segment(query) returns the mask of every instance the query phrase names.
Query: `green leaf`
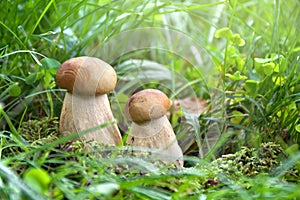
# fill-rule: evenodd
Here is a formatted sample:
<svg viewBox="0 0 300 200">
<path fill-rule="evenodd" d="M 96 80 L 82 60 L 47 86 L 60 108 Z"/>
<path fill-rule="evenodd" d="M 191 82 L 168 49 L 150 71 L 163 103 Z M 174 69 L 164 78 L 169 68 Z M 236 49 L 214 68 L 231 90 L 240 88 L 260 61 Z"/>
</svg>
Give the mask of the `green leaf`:
<svg viewBox="0 0 300 200">
<path fill-rule="evenodd" d="M 296 47 L 294 49 L 293 48 L 291 52 L 299 52 L 300 50 L 300 46 Z"/>
<path fill-rule="evenodd" d="M 50 58 L 44 58 L 39 62 L 41 62 L 43 67 L 47 69 L 51 72 L 51 74 L 55 75 L 56 72 L 59 67 L 60 67 L 61 63 L 58 61 L 54 59 Z"/>
<path fill-rule="evenodd" d="M 284 57 L 281 55 L 276 55 L 278 54 L 274 55 L 273 57 L 269 58 L 254 58 L 254 61 L 257 63 L 264 63 L 273 62 L 277 60 L 279 60 L 277 59 Z"/>
<path fill-rule="evenodd" d="M 228 39 L 232 37 L 232 31 L 227 27 L 220 29 L 215 32 L 215 37 L 218 38 L 226 38 Z"/>
<path fill-rule="evenodd" d="M 231 122 L 236 123 L 240 123 L 245 115 L 241 112 L 239 111 L 233 111 L 232 114 L 232 118 L 230 120 Z"/>
<path fill-rule="evenodd" d="M 274 83 L 279 86 L 283 86 L 286 82 L 286 77 L 282 76 L 275 76 L 277 77 L 272 77 L 272 79 L 273 83 Z"/>
<path fill-rule="evenodd" d="M 246 83 L 245 84 L 244 86 L 245 90 L 249 93 L 250 96 L 254 97 L 258 94 L 257 93 L 259 82 L 254 80 L 248 80 L 244 82 Z"/>
<path fill-rule="evenodd" d="M 280 59 L 280 62 L 277 64 L 276 65 L 274 69 L 274 72 L 281 73 L 285 72 L 287 68 L 287 62 L 286 58 L 282 56 Z"/>
<path fill-rule="evenodd" d="M 4 107 L 3 103 L 0 102 L 0 117 L 3 111 L 3 107 Z"/>
<path fill-rule="evenodd" d="M 245 45 L 245 41 L 241 38 L 240 34 L 236 34 L 238 33 L 234 34 L 233 34 L 231 38 L 231 42 L 234 44 L 238 45 L 239 46 L 244 46 Z"/>
<path fill-rule="evenodd" d="M 254 58 L 254 61 L 257 63 L 266 63 L 271 61 L 273 59 L 269 58 Z"/>
<path fill-rule="evenodd" d="M 53 79 L 53 77 L 51 73 L 50 72 L 46 72 L 46 73 L 43 79 L 45 87 L 48 88 L 48 87 Z"/>
<path fill-rule="evenodd" d="M 18 82 L 14 83 L 14 84 L 10 86 L 10 90 L 8 91 L 10 96 L 15 97 L 19 96 L 21 93 L 21 89 L 18 85 Z"/>
<path fill-rule="evenodd" d="M 299 149 L 299 145 L 298 144 L 294 144 L 290 146 L 284 151 L 290 156 L 291 156 L 295 155 L 298 151 Z M 296 126 L 296 129 L 299 133 L 300 131 L 300 124 L 299 124 Z M 299 130 L 297 130 L 297 126 L 299 126 Z"/>
<path fill-rule="evenodd" d="M 42 78 L 44 74 L 43 71 L 39 71 L 41 72 L 36 72 L 29 74 L 30 75 L 26 77 L 25 80 L 26 84 L 31 85 L 33 85 L 36 81 L 41 79 Z"/>
<path fill-rule="evenodd" d="M 299 124 L 295 126 L 295 130 L 300 133 L 300 124 Z"/>
<path fill-rule="evenodd" d="M 49 185 L 51 181 L 51 179 L 47 172 L 45 170 L 41 169 L 33 168 L 31 168 L 27 170 L 24 175 L 24 181 L 32 188 L 36 191 L 43 194 L 47 194 L 49 189 Z"/>
<path fill-rule="evenodd" d="M 275 66 L 276 65 L 272 62 L 268 62 L 270 63 L 266 63 L 262 64 L 262 65 L 265 75 L 269 76 L 270 75 L 273 73 Z"/>
<path fill-rule="evenodd" d="M 237 69 L 243 72 L 245 69 L 244 70 L 245 61 L 242 56 L 237 56 L 236 59 L 236 65 Z"/>
<path fill-rule="evenodd" d="M 37 79 L 37 73 L 30 73 L 32 74 L 28 74 L 30 75 L 26 77 L 25 80 L 26 84 L 30 85 L 34 84 Z"/>
<path fill-rule="evenodd" d="M 242 80 L 246 80 L 247 78 L 247 76 L 242 75 L 241 76 L 240 71 L 236 71 L 232 76 L 232 74 L 228 74 L 227 72 L 226 76 L 232 80 L 237 81 Z"/>
</svg>

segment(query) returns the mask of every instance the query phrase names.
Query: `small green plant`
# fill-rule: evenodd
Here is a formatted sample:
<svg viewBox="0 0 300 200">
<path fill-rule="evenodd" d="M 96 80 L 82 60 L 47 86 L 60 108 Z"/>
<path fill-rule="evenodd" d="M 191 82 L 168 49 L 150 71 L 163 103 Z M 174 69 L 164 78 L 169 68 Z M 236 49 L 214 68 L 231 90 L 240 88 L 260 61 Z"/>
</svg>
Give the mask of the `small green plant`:
<svg viewBox="0 0 300 200">
<path fill-rule="evenodd" d="M 39 193 L 46 195 L 49 193 L 49 185 L 51 181 L 51 179 L 47 172 L 41 169 L 30 168 L 32 169 L 28 169 L 24 174 L 24 176 L 23 178 L 25 182 L 28 186 L 32 188 Z"/>
<path fill-rule="evenodd" d="M 233 124 L 239 124 L 245 127 L 249 127 L 251 132 L 254 127 L 256 133 L 246 133 L 245 142 L 255 146 L 255 140 L 264 141 L 268 141 L 274 138 L 281 142 L 293 143 L 298 141 L 297 130 L 298 119 L 296 117 L 298 110 L 296 105 L 292 97 L 297 95 L 298 91 L 295 91 L 295 80 L 288 80 L 288 71 L 295 71 L 295 65 L 288 66 L 289 61 L 282 54 L 269 54 L 266 58 L 254 57 L 241 53 L 238 47 L 246 44 L 239 34 L 233 34 L 229 28 L 223 28 L 216 31 L 215 38 L 226 38 L 225 59 L 224 64 L 220 67 L 222 72 L 225 76 L 225 86 L 227 94 L 230 113 L 229 118 Z M 288 115 L 294 120 L 287 120 Z M 289 132 L 289 136 L 283 134 L 287 131 Z M 275 121 L 281 121 L 280 125 Z"/>
</svg>

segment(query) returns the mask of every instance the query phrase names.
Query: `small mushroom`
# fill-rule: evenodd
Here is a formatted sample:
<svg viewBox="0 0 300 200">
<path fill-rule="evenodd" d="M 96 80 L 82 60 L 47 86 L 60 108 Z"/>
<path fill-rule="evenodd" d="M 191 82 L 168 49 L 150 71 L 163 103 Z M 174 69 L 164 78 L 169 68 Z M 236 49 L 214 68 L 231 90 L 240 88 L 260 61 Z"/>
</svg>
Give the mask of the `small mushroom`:
<svg viewBox="0 0 300 200">
<path fill-rule="evenodd" d="M 63 135 L 69 135 L 74 133 L 83 131 L 90 128 L 98 126 L 106 122 L 114 120 L 107 94 L 114 89 L 117 81 L 117 75 L 113 68 L 108 64 L 97 58 L 84 56 L 69 59 L 62 64 L 58 70 L 56 76 L 56 81 L 59 87 L 67 90 L 67 92 L 63 104 L 60 119 L 59 132 Z M 111 124 L 103 128 L 92 131 L 82 137 L 89 141 L 97 141 L 104 144 L 111 144 L 118 145 L 121 141 L 121 136 L 117 124 Z"/>
<path fill-rule="evenodd" d="M 146 147 L 157 151 L 157 153 L 153 152 L 153 156 L 157 156 L 158 159 L 168 163 L 174 163 L 178 167 L 183 167 L 183 154 L 181 149 L 177 141 L 176 136 L 170 123 L 166 115 L 167 111 L 170 109 L 171 103 L 170 99 L 162 92 L 158 90 L 152 89 L 146 89 L 132 95 L 130 99 L 129 99 L 125 108 L 125 114 L 128 119 L 132 121 L 131 132 L 127 139 L 126 143 L 133 146 Z"/>
</svg>

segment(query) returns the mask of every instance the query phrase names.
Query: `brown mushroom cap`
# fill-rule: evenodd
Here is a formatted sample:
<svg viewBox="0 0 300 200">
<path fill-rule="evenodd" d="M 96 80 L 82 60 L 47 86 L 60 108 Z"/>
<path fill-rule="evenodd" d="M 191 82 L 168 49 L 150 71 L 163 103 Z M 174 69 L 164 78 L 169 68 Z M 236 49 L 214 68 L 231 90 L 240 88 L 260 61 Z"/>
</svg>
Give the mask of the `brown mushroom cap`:
<svg viewBox="0 0 300 200">
<path fill-rule="evenodd" d="M 158 90 L 152 89 L 145 89 L 132 95 L 127 104 L 128 110 L 131 120 L 137 123 L 142 123 L 148 121 L 152 119 L 156 119 L 165 115 L 170 108 L 171 104 L 171 102 L 169 98 L 162 92 Z"/>
<path fill-rule="evenodd" d="M 80 57 L 72 58 L 66 61 L 61 65 L 56 74 L 56 81 L 59 87 L 67 90 L 68 92 L 73 93 L 85 95 L 96 95 L 105 94 L 111 91 L 115 88 L 117 80 L 117 76 L 115 71 L 110 65 L 99 59 L 92 57 L 84 56 Z"/>
</svg>

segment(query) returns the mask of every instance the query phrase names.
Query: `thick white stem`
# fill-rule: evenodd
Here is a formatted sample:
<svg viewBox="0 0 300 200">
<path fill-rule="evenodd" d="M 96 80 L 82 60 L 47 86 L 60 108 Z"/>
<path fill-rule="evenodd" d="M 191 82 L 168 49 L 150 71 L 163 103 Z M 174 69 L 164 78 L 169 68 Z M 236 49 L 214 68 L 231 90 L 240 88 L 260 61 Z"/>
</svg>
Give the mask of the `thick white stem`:
<svg viewBox="0 0 300 200">
<path fill-rule="evenodd" d="M 167 162 L 171 162 L 175 163 L 179 167 L 183 166 L 183 154 L 181 149 L 178 144 L 175 134 L 171 125 L 166 116 L 156 119 L 150 121 L 142 124 L 138 124 L 134 122 L 132 123 L 132 127 L 130 135 L 127 139 L 127 144 L 134 146 L 146 147 L 151 149 L 158 150 L 156 154 L 152 155 L 159 159 Z"/>
<path fill-rule="evenodd" d="M 102 95 L 94 96 L 82 96 L 74 95 L 67 93 L 65 97 L 61 115 L 60 120 L 60 134 L 67 135 L 83 131 L 87 129 L 95 127 L 109 121 L 115 120 L 112 113 L 108 99 L 106 94 Z M 113 144 L 118 145 L 121 141 L 121 136 L 118 128 L 116 124 L 112 124 L 100 129 L 100 128 L 85 135 L 83 137 L 88 140 L 96 141 L 100 142 L 104 144 Z"/>
</svg>

